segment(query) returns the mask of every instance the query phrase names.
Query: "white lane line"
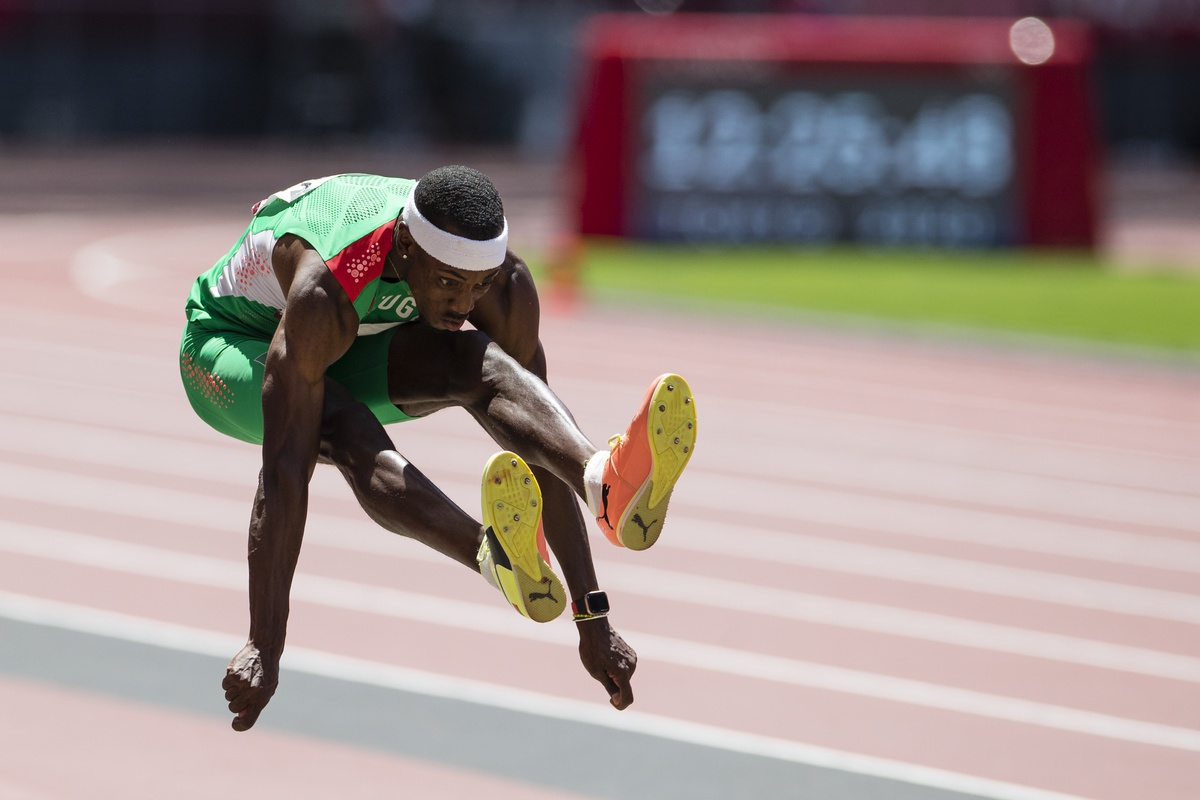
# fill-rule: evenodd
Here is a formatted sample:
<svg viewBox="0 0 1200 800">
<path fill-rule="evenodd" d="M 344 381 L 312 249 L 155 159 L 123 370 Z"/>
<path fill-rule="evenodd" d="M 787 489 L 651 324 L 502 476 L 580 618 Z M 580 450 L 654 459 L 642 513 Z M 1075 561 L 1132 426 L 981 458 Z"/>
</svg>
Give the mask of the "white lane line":
<svg viewBox="0 0 1200 800">
<path fill-rule="evenodd" d="M 188 441 L 170 438 L 164 433 L 124 430 L 102 427 L 97 421 L 86 424 L 57 420 L 50 424 L 35 418 L 16 416 L 0 412 L 0 451 L 65 459 L 88 465 L 145 471 L 187 479 L 203 478 L 208 481 L 221 481 L 245 490 L 245 475 L 256 476 L 262 461 L 260 449 L 232 439 L 215 438 L 210 442 Z"/>
<path fill-rule="evenodd" d="M 1200 574 L 1200 542 L 1182 542 L 1164 554 L 1146 544 L 1164 537 L 1134 536 L 1083 524 L 1064 523 L 1019 516 L 1023 514 L 1055 513 L 1128 524 L 1153 525 L 1200 533 L 1200 470 L 1196 475 L 1196 496 L 1092 484 L 1088 482 L 1014 474 L 1006 471 L 953 466 L 867 454 L 848 456 L 834 449 L 802 448 L 794 453 L 762 456 L 749 476 L 739 466 L 717 473 L 698 460 L 680 490 L 682 497 L 693 473 L 709 484 L 716 480 L 740 486 L 746 482 L 761 484 L 760 495 L 792 497 L 795 492 L 804 493 L 793 506 L 795 519 L 861 526 L 879 516 L 890 533 L 928 536 L 1008 548 L 1086 557 L 1098 552 L 1119 563 L 1129 563 L 1131 557 L 1156 559 L 1153 565 L 1174 568 L 1190 565 Z M 148 434 L 133 434 L 64 421 L 56 424 L 60 443 L 83 438 L 93 444 L 88 452 L 78 447 L 78 460 L 141 469 L 150 461 L 174 471 L 185 458 L 176 442 L 159 440 Z M 0 439 L 5 450 L 50 455 L 54 444 L 29 420 L 0 413 Z M 999 524 L 1009 525 L 1014 514 L 943 507 L 941 501 L 980 503 L 1014 511 L 1022 527 L 1000 538 L 991 531 Z M 912 495 L 914 499 L 888 499 L 855 491 L 859 487 Z M 807 481 L 844 487 L 827 489 L 795 485 Z M 212 453 L 218 448 L 195 445 L 197 452 Z M 250 457 L 257 457 L 257 448 L 242 447 Z M 894 509 L 903 511 L 898 523 Z"/>
<path fill-rule="evenodd" d="M 973 429 L 872 414 L 806 406 L 801 402 L 784 404 L 753 397 L 734 398 L 697 390 L 707 432 L 716 424 L 724 435 L 740 439 L 760 437 L 782 448 L 821 446 L 840 451 L 864 451 L 932 462 L 1034 476 L 1041 476 L 1194 495 L 1200 494 L 1200 457 L 1141 451 L 1131 448 L 995 431 Z M 607 407 L 629 406 L 628 387 L 568 375 L 555 379 L 556 390 L 573 398 L 591 398 Z M 787 427 L 771 426 L 769 437 L 762 437 L 764 419 L 788 419 Z"/>
<path fill-rule="evenodd" d="M 1062 441 L 1054 438 L 995 432 L 901 419 L 876 414 L 839 412 L 819 407 L 806 407 L 801 396 L 793 403 L 784 404 L 722 394 L 714 388 L 705 391 L 705 404 L 711 408 L 726 407 L 751 417 L 783 413 L 789 418 L 796 416 L 843 421 L 849 426 L 859 429 L 869 426 L 885 426 L 888 430 L 921 431 L 941 435 L 966 436 L 998 441 L 1032 443 L 1075 451 L 1159 459 L 1179 458 L 1161 453 L 1139 453 L 1131 448 Z M 9 338 L 13 345 L 23 348 L 35 347 L 41 344 L 38 331 L 57 324 L 40 314 L 33 314 L 23 307 L 0 304 L 0 330 L 9 330 L 16 335 Z M 108 330 L 137 331 L 138 338 L 165 337 L 168 342 L 177 341 L 183 322 L 181 313 L 178 324 L 156 324 L 154 320 L 143 319 L 136 321 L 97 316 L 86 321 L 94 327 L 104 326 Z M 611 383 L 599 381 L 564 371 L 556 371 L 554 381 L 555 387 L 567 387 L 570 392 L 596 397 L 617 396 Z M 578 347 L 592 338 L 591 333 L 597 327 L 585 319 L 576 318 L 566 322 L 554 320 L 554 334 L 562 349 Z M 87 278 L 106 294 L 112 286 L 111 274 L 97 279 Z M 1150 417 L 1158 425 L 1173 426 L 1181 421 L 1160 417 Z M 629 385 L 619 388 L 619 397 L 628 402 Z M 91 359 L 104 359 L 104 352 L 90 351 Z M 811 347 L 800 346 L 784 350 L 807 352 Z M 833 351 L 844 361 L 846 350 L 839 348 Z M 704 352 L 698 344 L 690 343 L 689 350 Z M 824 378 L 835 387 L 840 378 Z M 185 286 L 181 288 L 180 307 L 186 294 Z M 752 369 L 751 374 L 762 374 L 765 368 Z M 716 344 L 727 347 L 728 341 L 720 340 Z M 881 390 L 888 393 L 891 387 L 884 385 Z M 633 389 L 638 392 L 644 387 L 639 385 Z M 1189 391 L 1184 385 L 1179 391 Z M 1180 423 L 1195 426 L 1193 422 Z"/>
<path fill-rule="evenodd" d="M 833 391 L 850 392 L 878 397 L 882 393 L 908 402 L 937 403 L 1009 414 L 1018 413 L 1044 415 L 1111 425 L 1147 426 L 1152 427 L 1183 424 L 1200 432 L 1200 426 L 1145 415 L 1105 411 L 1091 408 L 999 398 L 986 395 L 925 388 L 845 376 L 827 377 L 809 374 L 794 373 L 789 376 L 792 387 L 814 392 Z M 111 303 L 122 304 L 121 294 L 113 291 L 128 282 L 167 274 L 163 268 L 130 258 L 127 254 L 138 252 L 143 234 L 121 234 L 92 242 L 77 251 L 72 260 L 70 271 L 74 282 L 85 294 Z M 219 233 L 222 238 L 229 235 L 229 230 L 224 224 L 178 228 L 178 233 L 199 237 L 202 242 Z"/>
<path fill-rule="evenodd" d="M 97 382 L 63 376 L 16 376 L 0 368 L 0 386 L 14 388 L 0 395 L 0 412 L 15 414 L 47 438 L 48 455 L 65 458 L 69 452 L 69 444 L 55 433 L 61 420 L 73 419 L 85 425 L 132 433 L 152 433 L 168 441 L 189 442 L 211 445 L 219 435 L 196 416 L 185 401 L 182 408 L 178 402 L 182 389 L 167 390 L 154 393 L 122 386 L 102 386 Z M 106 409 L 102 419 L 97 418 L 96 408 Z M 244 444 L 229 438 L 227 445 Z M 78 397 L 88 397 L 87 404 L 80 403 Z"/>
<path fill-rule="evenodd" d="M 924 502 L 874 496 L 855 492 L 790 484 L 780 479 L 754 479 L 702 470 L 690 470 L 675 491 L 675 497 L 684 501 L 687 507 L 786 519 L 788 528 L 798 528 L 804 523 L 831 525 L 905 536 L 983 545 L 996 548 L 1171 570 L 1181 570 L 1200 574 L 1200 543 L 1167 537 L 1131 534 L 1102 528 Z M 1196 529 L 1194 521 L 1186 527 Z"/>
<path fill-rule="evenodd" d="M 604 585 L 627 594 L 677 602 L 686 597 L 686 604 L 856 630 L 1130 673 L 1200 684 L 1200 658 L 1120 644 L 972 620 L 878 604 L 823 596 L 596 558 L 596 563 Z M 427 563 L 446 564 L 444 556 L 408 540 L 394 541 L 367 527 L 342 527 L 336 535 L 320 530 L 307 537 L 312 545 Z"/>
<path fill-rule="evenodd" d="M 743 583 L 597 558 L 596 563 L 606 585 L 627 594 L 673 601 L 685 596 L 695 605 L 939 643 L 1188 682 L 1200 682 L 1200 658 L 1107 642 L 900 608 Z M 378 530 L 370 521 L 312 514 L 305 541 L 314 546 L 427 563 L 446 564 L 446 559 L 428 548 Z M 184 523 L 225 533 L 243 528 L 248 514 L 242 503 L 206 499 L 204 519 L 197 520 L 187 509 L 196 508 L 199 498 L 166 497 L 159 510 L 164 521 Z M 229 519 L 235 528 L 219 526 L 219 519 Z"/>
<path fill-rule="evenodd" d="M 52 390 L 66 390 L 72 393 L 70 400 L 75 402 L 75 409 L 79 409 L 78 396 L 89 397 L 89 408 L 95 408 L 94 397 L 108 395 L 123 398 L 130 406 L 126 409 L 120 409 L 114 416 L 124 417 L 128 413 L 128 419 L 135 420 L 142 418 L 153 409 L 161 409 L 166 402 L 175 403 L 178 398 L 178 393 L 165 388 L 145 388 L 122 382 L 119 378 L 107 379 L 103 382 L 83 377 L 60 368 L 53 375 L 41 368 L 39 374 L 6 368 L 0 370 L 0 385 L 7 387 L 20 386 L 22 391 L 33 395 L 37 394 L 30 386 L 42 389 L 49 386 Z"/>
<path fill-rule="evenodd" d="M 1200 499 L 1185 494 L 1119 486 L 1097 486 L 1084 481 L 1013 473 L 1009 471 L 961 466 L 944 466 L 930 461 L 851 454 L 840 448 L 815 449 L 807 446 L 780 466 L 780 472 L 794 481 L 810 481 L 847 487 L 843 494 L 860 497 L 853 488 L 868 482 L 876 488 L 931 499 L 975 502 L 1030 514 L 1055 513 L 1126 524 L 1145 524 L 1200 532 Z M 112 360 L 118 372 L 130 370 L 144 374 L 165 369 L 174 362 L 149 356 L 132 355 L 90 356 L 86 348 L 67 344 L 32 343 L 12 337 L 0 337 L 0 347 L 40 350 L 38 365 L 88 356 L 90 362 L 102 357 Z M 947 528 L 925 527 L 925 535 L 936 535 L 953 540 L 981 541 L 981 536 L 971 536 L 972 526 L 953 525 Z M 1058 542 L 1040 535 L 1029 535 L 1023 545 L 1000 538 L 988 537 L 988 542 L 1007 542 L 1004 546 L 1043 549 Z M 1182 473 L 1171 486 L 1186 492 L 1200 492 L 1200 476 L 1191 482 Z M 929 502 L 866 498 L 874 505 L 884 502 L 929 506 Z M 749 474 L 741 479 L 772 484 L 772 475 Z M 961 514 L 988 514 L 981 511 L 957 510 Z M 741 471 L 757 472 L 756 465 L 746 465 Z M 838 524 L 862 525 L 861 519 Z M 710 425 L 719 424 L 710 411 Z M 699 460 L 692 474 L 703 470 Z M 823 490 L 806 489 L 820 497 Z M 754 410 L 743 405 L 742 415 Z M 1032 519 L 1046 528 L 1051 524 Z"/>
<path fill-rule="evenodd" d="M 1157 414 L 1157 406 L 1144 400 L 1151 390 L 1141 391 L 1133 399 L 1151 407 L 1144 413 L 1088 407 L 1074 401 L 1059 403 L 1033 401 L 988 395 L 988 386 L 1022 385 L 1080 392 L 1103 383 L 1109 391 L 1120 391 L 1116 381 L 1128 381 L 1138 388 L 1137 380 L 1116 369 L 1077 380 L 1063 380 L 1047 372 L 1011 378 L 1005 367 L 981 369 L 983 391 L 932 389 L 914 384 L 916 380 L 905 374 L 905 384 L 855 377 L 849 373 L 868 374 L 871 361 L 855 348 L 833 348 L 829 355 L 818 358 L 822 372 L 833 361 L 845 374 L 831 375 L 806 370 L 797 363 L 804 361 L 809 348 L 780 348 L 777 356 L 764 355 L 757 363 L 747 362 L 743 346 L 715 338 L 703 343 L 686 334 L 672 361 L 691 359 L 697 367 L 684 375 L 698 392 L 697 384 L 712 384 L 715 391 L 703 393 L 702 398 L 710 395 L 722 402 L 742 403 L 735 393 L 721 393 L 719 386 L 769 385 L 775 397 L 786 391 L 787 400 L 803 407 L 806 397 L 862 397 L 876 405 L 916 405 L 924 408 L 969 409 L 1008 419 L 1035 416 L 1044 417 L 1045 422 L 1080 422 L 1099 429 L 1121 426 L 1150 429 L 1177 428 L 1200 436 L 1200 422 Z M 1200 383 L 1190 376 L 1170 383 L 1171 389 L 1182 393 L 1200 390 Z M 962 365 L 965 360 L 955 359 L 921 370 L 930 373 Z M 649 332 L 662 353 L 671 353 L 671 348 L 657 330 Z M 576 336 L 583 324 L 577 324 L 563 336 Z M 1165 387 L 1169 381 L 1151 380 L 1153 387 Z M 627 335 L 621 342 L 638 342 L 636 336 Z M 688 371 L 688 362 L 671 368 Z M 791 361 L 781 370 L 779 358 Z M 913 361 L 900 355 L 900 362 Z M 576 341 L 589 341 L 584 335 Z M 728 354 L 722 361 L 718 353 Z"/>
<path fill-rule="evenodd" d="M 1200 752 L 1200 731 L 896 677 L 744 651 L 634 631 L 626 631 L 646 658 L 689 668 L 828 691 L 1153 746 Z M 292 592 L 293 601 L 397 618 L 572 647 L 576 644 L 565 626 L 534 626 L 498 605 L 492 606 L 301 573 L 297 574 Z M 246 572 L 243 563 L 192 555 L 82 535 L 11 524 L 0 527 L 0 547 L 11 552 L 131 574 L 244 592 Z"/>
<path fill-rule="evenodd" d="M 1056 634 L 873 603 L 867 603 L 744 583 L 596 558 L 596 564 L 606 585 L 631 595 L 677 601 L 684 596 L 689 604 L 953 645 L 1188 682 L 1200 682 L 1200 658 L 1060 634 Z M 396 541 L 367 526 L 343 526 L 305 534 L 311 545 L 444 565 L 446 558 L 409 540 Z"/>
<path fill-rule="evenodd" d="M 328 678 L 564 720 L 733 752 L 871 776 L 997 800 L 1087 800 L 1082 797 L 921 766 L 635 711 L 616 712 L 599 705 L 462 678 L 456 678 L 294 646 L 284 655 L 284 668 Z M 226 658 L 244 643 L 238 638 L 200 629 L 0 591 L 0 615 L 10 619 L 217 658 Z"/>
<path fill-rule="evenodd" d="M 676 497 L 699 509 L 712 508 L 740 513 L 752 507 L 756 514 L 781 516 L 792 527 L 803 522 L 844 526 L 910 537 L 980 544 L 997 548 L 1200 574 L 1200 543 L 1158 536 L 1129 534 L 1103 528 L 944 506 L 933 503 L 877 497 L 848 491 L 797 486 L 775 478 L 752 479 L 705 470 L 699 464 L 678 487 Z M 0 450 L 73 459 L 84 463 L 140 469 L 152 468 L 180 477 L 198 477 L 197 470 L 208 469 L 210 458 L 218 465 L 229 464 L 241 454 L 240 464 L 258 460 L 257 449 L 246 446 L 236 453 L 234 448 L 166 440 L 153 435 L 121 432 L 80 424 L 58 423 L 53 437 L 27 419 L 0 414 Z M 1200 503 L 1194 521 L 1187 520 L 1187 527 L 1200 527 Z M 452 453 L 459 444 L 447 441 L 446 446 Z M 214 477 L 222 478 L 219 468 Z"/>
<path fill-rule="evenodd" d="M 706 415 L 736 429 L 741 420 L 784 417 L 805 422 L 827 434 L 832 426 L 850 436 L 868 433 L 872 446 L 880 428 L 892 434 L 911 432 L 937 439 L 949 437 L 970 442 L 964 451 L 974 466 L 983 469 L 992 468 L 1003 471 L 1040 475 L 1041 466 L 1049 457 L 1054 472 L 1081 469 L 1098 480 L 1154 491 L 1163 489 L 1188 494 L 1200 492 L 1200 458 L 1139 451 L 1128 447 L 1096 446 L 1041 437 L 994 433 L 901 420 L 879 415 L 828 411 L 799 404 L 787 405 L 754 399 L 713 396 L 705 396 Z M 63 360 L 85 359 L 87 364 L 114 362 L 114 366 L 140 370 L 142 375 L 174 371 L 174 358 L 138 354 L 96 351 L 75 344 L 41 341 L 22 335 L 0 336 L 0 348 L 18 354 L 36 353 L 35 364 L 53 364 Z M 628 398 L 629 387 L 618 387 L 567 375 L 556 377 L 553 385 L 561 392 L 593 398 Z M 978 443 L 984 440 L 1021 448 L 996 465 L 990 458 L 981 464 Z M 1087 460 L 1063 458 L 1062 453 L 1087 453 Z M 1169 471 L 1164 480 L 1165 465 L 1184 471 L 1182 478 Z M 1029 447 L 1039 448 L 1032 457 L 1024 451 Z M 1082 477 L 1074 474 L 1059 475 L 1060 479 Z M 922 451 L 906 448 L 904 454 Z M 179 333 L 172 333 L 172 346 Z M 1181 429 L 1180 436 L 1189 435 Z"/>
<path fill-rule="evenodd" d="M 660 539 L 658 547 L 716 554 L 733 558 L 745 558 L 748 551 L 761 560 L 883 579 L 1106 612 L 1200 625 L 1200 596 L 1039 571 L 1010 567 L 797 534 L 786 534 L 717 523 L 678 515 L 671 519 L 676 529 L 688 531 L 686 535 Z"/>
<path fill-rule="evenodd" d="M 1200 425 L 1193 422 L 1145 414 L 1116 412 L 1078 406 L 1032 402 L 869 381 L 841 377 L 825 379 L 806 375 L 794 385 L 801 393 L 846 392 L 869 395 L 874 398 L 885 396 L 899 401 L 920 404 L 937 404 L 988 412 L 1006 416 L 1029 415 L 1056 418 L 1069 422 L 1083 422 L 1102 427 L 1120 426 L 1178 430 L 1189 435 L 1200 435 Z"/>
<path fill-rule="evenodd" d="M 853 492 L 866 488 L 873 492 L 900 495 L 920 503 L 945 501 L 985 506 L 1003 514 L 1058 515 L 1118 524 L 1149 525 L 1200 533 L 1200 470 L 1196 473 L 1191 495 L 1112 485 L 1100 485 L 1080 480 L 1022 474 L 1011 471 L 937 463 L 923 458 L 889 456 L 876 452 L 853 452 L 839 446 L 816 446 L 809 444 L 782 448 L 773 440 L 742 432 L 716 430 L 720 420 L 715 420 L 707 414 L 705 434 L 719 436 L 723 442 L 739 442 L 746 452 L 756 452 L 754 464 L 729 463 L 725 458 L 726 471 L 767 484 L 813 484 Z M 743 468 L 753 466 L 749 475 Z"/>
<path fill-rule="evenodd" d="M 819 569 L 1106 612 L 1200 625 L 1200 595 L 1155 589 L 887 548 L 799 534 L 787 534 L 715 523 L 677 512 L 671 519 L 674 529 L 688 531 L 686 536 L 663 537 L 659 547 L 811 567 Z M 188 492 L 146 487 L 119 481 L 0 463 L 0 496 L 181 524 L 211 526 L 228 531 L 245 529 L 248 521 L 249 489 L 245 503 Z M 308 529 L 340 530 L 347 524 L 344 518 L 310 513 Z"/>
<path fill-rule="evenodd" d="M 27 356 L 30 362 L 39 365 L 48 365 L 47 372 L 60 372 L 62 363 L 75 363 L 98 364 L 117 369 L 125 369 L 144 373 L 167 372 L 177 369 L 175 359 L 111 350 L 106 350 L 80 345 L 22 339 L 18 337 L 0 336 L 0 348 Z"/>
<path fill-rule="evenodd" d="M 75 252 L 70 269 L 73 280 L 80 289 L 91 296 L 118 304 L 123 302 L 111 292 L 124 284 L 151 275 L 158 276 L 170 274 L 170 270 L 138 256 L 144 249 L 145 233 L 134 232 L 107 236 L 87 244 Z M 876 396 L 882 391 L 893 394 L 907 393 L 910 398 L 926 402 L 939 401 L 978 404 L 990 409 L 1009 408 L 1040 410 L 1063 408 L 1058 405 L 993 397 L 981 392 L 967 393 L 933 389 L 918 389 L 875 379 L 849 378 L 842 376 L 827 377 L 808 374 L 795 374 L 793 380 L 801 378 L 821 384 L 834 383 Z M 182 238 L 198 247 L 215 246 L 237 235 L 237 228 L 226 224 L 210 223 L 174 228 L 170 234 L 176 238 Z M 907 354 L 906 360 L 928 369 L 944 368 L 948 359 Z M 1105 421 L 1136 416 L 1067 407 L 1061 412 L 1075 415 L 1096 415 Z M 821 359 L 829 359 L 828 353 L 840 354 L 844 349 L 808 344 L 798 348 L 804 354 L 814 354 Z M 700 329 L 687 332 L 690 338 L 701 336 L 708 340 L 715 338 L 710 331 Z M 578 324 L 585 331 L 596 325 L 586 318 Z M 637 330 L 628 340 L 637 340 Z M 889 354 L 894 361 L 898 352 Z"/>
<path fill-rule="evenodd" d="M 864 603 L 699 576 L 616 562 L 602 562 L 603 585 L 631 594 L 645 596 L 696 605 L 947 644 L 1194 683 L 1200 683 L 1200 658 L 976 621 L 870 603 Z"/>
<path fill-rule="evenodd" d="M 178 343 L 185 321 L 183 310 L 190 281 L 183 291 L 177 308 L 178 318 L 165 324 L 162 316 L 145 317 L 125 315 L 121 311 L 115 316 L 111 310 L 104 309 L 107 313 L 94 314 L 90 309 L 72 312 L 71 326 L 64 326 L 60 317 L 48 316 L 43 312 L 21 305 L 6 304 L 0 298 L 0 331 L 15 336 L 5 338 L 9 340 L 50 343 L 56 340 L 70 340 L 74 331 L 81 329 L 103 335 L 106 341 L 119 341 L 160 342 L 168 347 Z M 98 349 L 93 352 L 96 357 L 103 357 L 105 350 Z"/>
<path fill-rule="evenodd" d="M 927 423 L 913 422 L 872 414 L 835 412 L 818 407 L 807 407 L 801 401 L 785 404 L 750 398 L 722 395 L 709 392 L 704 398 L 710 413 L 717 413 L 732 419 L 791 417 L 797 414 L 815 417 L 844 419 L 849 425 L 858 426 L 865 424 L 928 430 L 961 436 L 967 433 L 977 436 L 1046 444 L 1069 449 L 1081 448 L 1098 453 L 1120 454 L 1161 459 L 1183 458 L 1194 465 L 1199 459 L 1149 452 L 1143 453 L 1128 447 L 1096 446 L 1064 442 L 1052 438 L 1009 434 L 995 434 Z M 172 367 L 175 359 L 115 351 L 100 351 L 76 344 L 38 340 L 27 335 L 0 335 L 0 348 L 22 353 L 35 353 L 39 362 L 58 359 L 86 359 L 88 363 L 113 361 L 129 365 L 141 364 L 149 373 Z M 592 397 L 621 397 L 625 405 L 629 404 L 629 388 L 564 373 L 553 380 L 554 385 L 574 394 Z M 1152 427 L 1177 430 L 1180 436 L 1190 436 L 1194 429 L 1200 435 L 1200 424 L 1162 417 L 1128 417 L 1119 414 L 1115 420 L 1103 413 L 1097 422 L 1113 424 L 1119 420 L 1143 419 Z M 182 331 L 183 321 L 181 313 L 179 327 L 170 338 L 175 341 Z"/>
<path fill-rule="evenodd" d="M 694 383 L 704 420 L 718 419 L 732 436 L 754 435 L 754 421 L 784 419 L 790 423 L 779 431 L 776 446 L 804 446 L 814 437 L 831 439 L 837 447 L 848 439 L 873 452 L 884 446 L 896 448 L 903 457 L 918 454 L 944 458 L 948 448 L 956 462 L 1023 473 L 1056 475 L 1195 495 L 1200 488 L 1200 457 L 1150 450 L 1133 445 L 1104 444 L 1060 438 L 1042 433 L 1023 433 L 980 427 L 978 423 L 951 424 L 953 414 L 943 423 L 908 419 L 887 414 L 887 406 L 879 401 L 871 404 L 880 411 L 844 411 L 806 404 L 803 396 L 786 403 L 720 393 L 729 382 L 728 376 L 709 385 Z M 599 398 L 611 405 L 629 406 L 628 388 L 569 374 L 554 379 L 554 387 L 573 398 Z M 1176 421 L 1164 419 L 1163 426 L 1174 426 Z"/>
<path fill-rule="evenodd" d="M 1117 426 L 1178 429 L 1200 435 L 1200 423 L 1148 413 L 1131 413 L 1105 410 L 1074 405 L 1025 401 L 965 392 L 925 388 L 918 386 L 865 380 L 845 375 L 830 377 L 801 372 L 793 368 L 786 371 L 786 389 L 800 406 L 806 397 L 829 395 L 853 395 L 864 396 L 877 403 L 880 398 L 887 398 L 893 403 L 910 403 L 923 406 L 954 407 L 988 412 L 994 415 L 1009 417 L 1032 415 L 1085 423 L 1101 428 Z M 737 361 L 723 362 L 715 360 L 711 352 L 700 349 L 693 344 L 689 349 L 703 354 L 709 363 L 721 364 L 721 382 L 727 385 L 737 385 L 734 374 L 747 372 L 763 383 L 770 384 L 776 394 L 781 391 L 779 366 L 743 369 L 737 366 Z M 1028 382 L 1030 386 L 1043 386 L 1054 381 L 1046 376 L 1035 376 Z M 1188 388 L 1180 388 L 1180 393 L 1190 390 L 1195 392 L 1198 384 L 1193 380 Z M 838 349 L 835 356 L 844 364 L 846 355 L 844 350 Z M 1004 370 L 988 369 L 988 376 L 1001 376 Z M 739 402 L 735 396 L 718 395 L 721 400 Z M 737 352 L 725 342 L 721 345 L 732 353 Z"/>
</svg>

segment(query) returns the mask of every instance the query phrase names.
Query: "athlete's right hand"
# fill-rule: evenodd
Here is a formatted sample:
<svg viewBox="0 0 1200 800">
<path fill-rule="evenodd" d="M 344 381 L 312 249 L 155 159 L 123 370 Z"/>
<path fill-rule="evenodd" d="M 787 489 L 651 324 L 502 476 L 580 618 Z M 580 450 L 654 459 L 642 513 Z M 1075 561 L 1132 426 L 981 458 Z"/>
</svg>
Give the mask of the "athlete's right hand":
<svg viewBox="0 0 1200 800">
<path fill-rule="evenodd" d="M 278 659 L 264 656 L 254 642 L 246 644 L 230 663 L 222 683 L 229 709 L 235 716 L 231 725 L 235 731 L 245 731 L 254 725 L 259 715 L 274 694 L 278 684 Z"/>
<path fill-rule="evenodd" d="M 580 636 L 579 653 L 585 669 L 604 686 L 610 697 L 610 704 L 618 710 L 623 710 L 633 703 L 633 694 L 630 681 L 637 664 L 637 654 L 609 624 L 606 618 L 585 620 L 576 623 Z"/>
</svg>

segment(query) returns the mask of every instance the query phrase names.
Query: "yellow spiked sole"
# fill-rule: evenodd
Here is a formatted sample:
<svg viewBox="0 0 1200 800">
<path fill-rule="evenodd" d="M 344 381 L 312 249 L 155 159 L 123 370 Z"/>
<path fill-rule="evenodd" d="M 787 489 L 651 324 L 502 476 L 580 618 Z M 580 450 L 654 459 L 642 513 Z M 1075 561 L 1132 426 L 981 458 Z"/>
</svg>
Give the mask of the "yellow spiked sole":
<svg viewBox="0 0 1200 800">
<path fill-rule="evenodd" d="M 566 606 L 566 592 L 561 582 L 540 554 L 537 539 L 542 503 L 540 488 L 527 464 L 518 456 L 508 451 L 493 455 L 485 467 L 482 482 L 482 511 L 497 580 L 508 601 L 523 615 L 539 622 L 549 621 L 560 615 Z"/>
<path fill-rule="evenodd" d="M 671 493 L 694 451 L 697 428 L 696 404 L 690 387 L 680 375 L 669 374 L 662 377 L 652 394 L 647 416 L 646 431 L 651 450 L 652 466 L 646 481 L 634 501 L 622 516 L 621 539 L 626 548 L 643 551 L 653 545 L 660 535 Z"/>
</svg>

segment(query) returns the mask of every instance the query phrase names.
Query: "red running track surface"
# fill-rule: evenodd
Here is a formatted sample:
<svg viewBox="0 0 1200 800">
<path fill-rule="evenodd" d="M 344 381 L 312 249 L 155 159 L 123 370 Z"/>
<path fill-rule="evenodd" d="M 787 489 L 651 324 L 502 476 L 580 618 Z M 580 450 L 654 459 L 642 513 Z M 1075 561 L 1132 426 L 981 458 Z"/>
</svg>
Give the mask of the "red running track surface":
<svg viewBox="0 0 1200 800">
<path fill-rule="evenodd" d="M 634 709 L 619 715 L 579 665 L 569 621 L 539 627 L 512 614 L 477 575 L 372 526 L 333 471 L 319 468 L 295 593 L 283 681 L 266 723 L 298 674 L 357 674 L 368 686 L 399 682 L 410 691 L 470 702 L 528 704 L 534 713 L 734 751 L 992 797 L 1189 800 L 1200 793 L 1200 375 L 1185 369 L 827 331 L 585 306 L 543 320 L 552 385 L 598 444 L 623 428 L 650 378 L 668 369 L 687 376 L 699 400 L 700 436 L 659 546 L 643 554 L 616 550 L 594 534 L 598 573 L 614 604 L 613 623 L 640 653 Z M 179 384 L 176 351 L 187 287 L 238 235 L 240 216 L 113 215 L 0 217 L 5 251 L 0 327 L 0 617 L 53 637 L 64 631 L 228 659 L 246 630 L 244 532 L 258 464 L 257 449 L 219 436 L 193 416 Z M 10 798 L 211 796 L 241 786 L 289 797 L 374 796 L 401 784 L 415 796 L 563 798 L 608 792 L 585 781 L 520 779 L 274 728 L 234 735 L 220 716 L 219 669 L 207 687 L 218 715 L 185 711 L 157 702 L 152 690 L 132 700 L 40 673 L 36 651 L 0 658 L 0 796 Z M 391 430 L 399 448 L 470 512 L 476 513 L 478 471 L 495 447 L 464 413 L 450 411 Z"/>
</svg>

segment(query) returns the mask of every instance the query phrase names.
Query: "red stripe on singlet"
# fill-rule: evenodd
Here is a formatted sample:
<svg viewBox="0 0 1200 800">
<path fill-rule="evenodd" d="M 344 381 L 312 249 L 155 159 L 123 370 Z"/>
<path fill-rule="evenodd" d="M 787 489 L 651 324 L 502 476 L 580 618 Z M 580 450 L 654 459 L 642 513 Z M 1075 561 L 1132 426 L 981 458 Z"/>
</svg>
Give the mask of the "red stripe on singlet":
<svg viewBox="0 0 1200 800">
<path fill-rule="evenodd" d="M 386 258 L 392 246 L 392 233 L 396 220 L 391 220 L 370 233 L 351 243 L 328 259 L 326 263 L 352 300 L 357 300 L 363 289 L 372 281 L 381 276 Z"/>
</svg>

